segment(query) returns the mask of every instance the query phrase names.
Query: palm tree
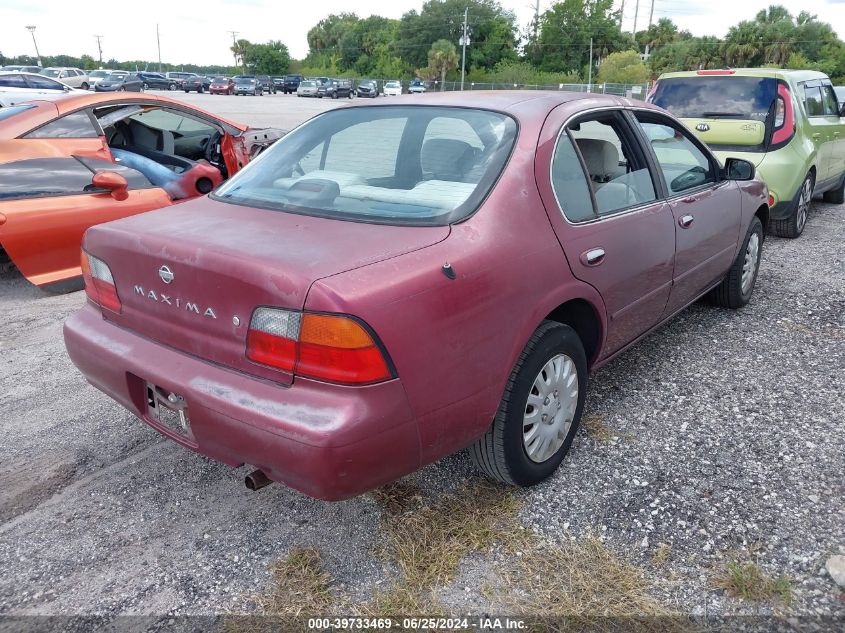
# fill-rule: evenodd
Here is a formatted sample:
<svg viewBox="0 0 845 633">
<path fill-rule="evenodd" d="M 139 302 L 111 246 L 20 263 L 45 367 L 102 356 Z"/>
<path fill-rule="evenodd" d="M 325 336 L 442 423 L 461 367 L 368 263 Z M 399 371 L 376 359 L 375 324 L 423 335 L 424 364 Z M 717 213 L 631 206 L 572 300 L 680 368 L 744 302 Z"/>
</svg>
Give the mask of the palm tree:
<svg viewBox="0 0 845 633">
<path fill-rule="evenodd" d="M 440 89 L 444 91 L 445 83 L 445 77 L 447 72 L 456 68 L 458 63 L 458 57 L 456 47 L 450 41 L 441 38 L 433 43 L 428 53 L 428 68 L 434 76 L 439 75 L 441 83 Z"/>
</svg>

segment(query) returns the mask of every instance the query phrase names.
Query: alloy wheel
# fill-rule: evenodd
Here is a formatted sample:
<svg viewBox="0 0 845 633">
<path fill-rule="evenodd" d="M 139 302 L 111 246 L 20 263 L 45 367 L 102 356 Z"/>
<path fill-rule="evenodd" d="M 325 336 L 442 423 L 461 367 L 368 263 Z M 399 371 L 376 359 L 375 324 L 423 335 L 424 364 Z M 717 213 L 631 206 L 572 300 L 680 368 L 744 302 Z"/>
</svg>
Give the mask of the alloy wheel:
<svg viewBox="0 0 845 633">
<path fill-rule="evenodd" d="M 579 386 L 576 366 L 572 359 L 564 354 L 558 354 L 545 363 L 535 378 L 527 400 L 523 421 L 523 444 L 527 455 L 534 463 L 541 463 L 552 457 L 562 446 L 572 425 L 578 403 Z"/>
<path fill-rule="evenodd" d="M 749 238 L 745 254 L 741 277 L 741 290 L 743 295 L 747 295 L 750 291 L 756 271 L 758 263 L 760 250 L 759 249 L 760 242 L 758 234 L 755 231 Z"/>
<path fill-rule="evenodd" d="M 811 176 L 808 176 L 803 183 L 799 197 L 796 221 L 796 225 L 798 233 L 802 232 L 806 223 L 812 198 L 812 191 L 813 185 Z"/>
</svg>

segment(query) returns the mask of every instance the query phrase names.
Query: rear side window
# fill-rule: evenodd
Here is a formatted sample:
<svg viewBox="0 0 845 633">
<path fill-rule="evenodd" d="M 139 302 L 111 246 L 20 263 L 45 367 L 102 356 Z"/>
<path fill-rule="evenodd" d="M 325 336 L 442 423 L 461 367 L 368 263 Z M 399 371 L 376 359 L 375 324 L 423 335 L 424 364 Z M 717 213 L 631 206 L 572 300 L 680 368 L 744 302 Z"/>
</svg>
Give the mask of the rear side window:
<svg viewBox="0 0 845 633">
<path fill-rule="evenodd" d="M 839 109 L 837 99 L 832 87 L 829 85 L 822 85 L 821 88 L 824 112 L 826 116 L 839 116 Z"/>
<path fill-rule="evenodd" d="M 679 118 L 733 118 L 741 120 L 753 120 L 766 122 L 777 92 L 777 80 L 773 78 L 743 77 L 735 76 L 693 76 L 661 79 L 658 83 L 651 101 L 655 104 L 671 112 Z"/>
<path fill-rule="evenodd" d="M 560 136 L 557 143 L 551 165 L 551 183 L 559 206 L 568 220 L 573 223 L 595 219 L 596 215 L 594 210 L 591 191 L 582 167 L 581 163 L 570 136 L 564 132 Z"/>
<path fill-rule="evenodd" d="M 646 162 L 636 143 L 632 142 L 627 124 L 618 113 L 609 113 L 581 119 L 569 125 L 569 131 L 586 168 L 595 199 L 599 216 L 612 214 L 626 209 L 656 200 L 656 191 Z"/>
<path fill-rule="evenodd" d="M 85 163 L 74 158 L 44 158 L 11 162 L 0 165 L 0 200 L 39 197 L 73 195 L 91 193 L 93 188 L 92 179 L 95 172 L 104 170 L 117 171 L 126 177 L 131 188 L 150 187 L 150 183 L 140 173 L 108 162 L 89 159 Z"/>
<path fill-rule="evenodd" d="M 464 218 L 475 210 L 500 174 L 510 153 L 517 134 L 517 124 L 507 115 L 486 110 L 432 106 L 344 107 L 318 116 L 278 141 L 213 194 L 216 199 L 281 211 L 391 224 L 444 225 Z"/>
<path fill-rule="evenodd" d="M 24 80 L 23 75 L 17 74 L 10 75 L 6 75 L 0 76 L 0 87 L 19 88 L 23 89 L 28 87 Z"/>
<path fill-rule="evenodd" d="M 41 90 L 49 90 L 62 91 L 65 89 L 65 85 L 45 77 L 40 77 L 32 75 L 26 76 L 26 80 L 30 88 Z"/>
<path fill-rule="evenodd" d="M 88 113 L 84 111 L 79 111 L 59 118 L 28 133 L 24 138 L 95 138 L 99 136 L 99 132 L 95 127 Z"/>
</svg>

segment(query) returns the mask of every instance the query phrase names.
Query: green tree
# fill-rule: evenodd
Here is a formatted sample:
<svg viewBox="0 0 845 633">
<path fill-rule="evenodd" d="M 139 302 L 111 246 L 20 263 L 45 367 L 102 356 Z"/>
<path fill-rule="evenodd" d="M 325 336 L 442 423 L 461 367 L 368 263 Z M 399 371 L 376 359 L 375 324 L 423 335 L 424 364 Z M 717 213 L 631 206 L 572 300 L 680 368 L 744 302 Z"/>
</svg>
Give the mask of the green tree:
<svg viewBox="0 0 845 633">
<path fill-rule="evenodd" d="M 457 46 L 462 35 L 465 9 L 468 16 L 468 30 L 471 43 L 467 48 L 467 60 L 471 67 L 491 69 L 502 60 L 516 60 L 518 56 L 516 51 L 517 39 L 516 16 L 511 12 L 504 10 L 496 0 L 427 0 L 419 13 L 413 10 L 404 14 L 400 21 L 394 47 L 397 54 L 409 67 L 418 68 L 427 63 L 426 52 L 433 42 L 444 39 Z"/>
<path fill-rule="evenodd" d="M 649 77 L 649 69 L 642 61 L 639 53 L 635 50 L 611 53 L 602 61 L 598 71 L 598 78 L 599 82 L 630 84 L 645 83 Z"/>
<path fill-rule="evenodd" d="M 433 43 L 427 55 L 428 67 L 417 72 L 421 75 L 425 75 L 428 78 L 433 79 L 439 76 L 441 84 L 439 89 L 444 90 L 446 73 L 456 68 L 458 64 L 458 56 L 456 48 L 449 40 L 441 39 Z"/>
<path fill-rule="evenodd" d="M 287 46 L 280 41 L 271 41 L 265 44 L 250 44 L 244 51 L 244 65 L 256 74 L 275 75 L 282 75 L 287 73 L 290 63 L 290 55 Z"/>
</svg>

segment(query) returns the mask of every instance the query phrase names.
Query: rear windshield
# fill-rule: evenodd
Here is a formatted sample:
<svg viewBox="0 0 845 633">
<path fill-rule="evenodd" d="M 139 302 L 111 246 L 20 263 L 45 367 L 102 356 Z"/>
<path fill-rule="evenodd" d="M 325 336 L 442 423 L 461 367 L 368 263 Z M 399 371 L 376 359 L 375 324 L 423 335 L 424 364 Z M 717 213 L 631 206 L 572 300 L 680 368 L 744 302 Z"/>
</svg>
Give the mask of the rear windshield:
<svg viewBox="0 0 845 633">
<path fill-rule="evenodd" d="M 0 108 L 0 121 L 10 118 L 25 111 L 35 107 L 34 105 L 28 105 L 24 104 L 22 105 L 18 105 Z"/>
<path fill-rule="evenodd" d="M 389 224 L 444 225 L 462 219 L 475 210 L 502 170 L 515 140 L 517 128 L 515 122 L 504 114 L 475 109 L 423 106 L 345 107 L 318 116 L 278 141 L 212 195 L 217 199 L 252 206 L 304 214 Z"/>
<path fill-rule="evenodd" d="M 660 80 L 651 101 L 655 104 L 668 110 L 680 118 L 734 118 L 740 120 L 752 120 L 765 122 L 773 106 L 777 89 L 777 80 L 772 78 L 725 76 L 698 76 L 670 78 Z"/>
</svg>

